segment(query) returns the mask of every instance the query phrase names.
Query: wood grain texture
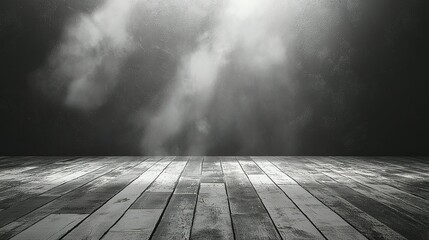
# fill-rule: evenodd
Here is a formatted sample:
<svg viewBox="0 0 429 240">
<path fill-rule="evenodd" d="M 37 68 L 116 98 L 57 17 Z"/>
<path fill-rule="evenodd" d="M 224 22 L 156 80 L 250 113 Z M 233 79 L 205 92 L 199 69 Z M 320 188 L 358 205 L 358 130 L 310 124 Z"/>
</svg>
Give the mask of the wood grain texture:
<svg viewBox="0 0 429 240">
<path fill-rule="evenodd" d="M 190 237 L 196 204 L 197 196 L 199 188 L 199 180 L 201 173 L 200 168 L 203 158 L 189 160 L 179 179 L 175 189 L 158 225 L 153 234 L 152 239 L 189 239 Z"/>
<path fill-rule="evenodd" d="M 107 202 L 88 217 L 79 226 L 74 229 L 63 238 L 72 240 L 83 239 L 87 240 L 92 239 L 100 239 L 115 223 L 131 205 L 162 171 L 171 163 L 172 159 L 167 158 L 160 161 L 156 160 L 154 162 L 146 161 L 139 165 L 141 175 L 127 186 L 120 192 L 114 196 Z M 159 163 L 155 165 L 151 165 L 155 162 Z"/>
<path fill-rule="evenodd" d="M 19 234 L 12 238 L 12 240 L 30 240 L 28 239 L 37 240 L 55 240 L 59 239 L 75 226 L 87 216 L 86 214 L 52 214 L 37 223 Z"/>
<path fill-rule="evenodd" d="M 156 226 L 157 220 L 162 216 L 163 209 L 129 209 L 124 215 L 109 231 L 103 238 L 103 240 L 132 239 L 138 240 L 143 239 L 149 239 L 152 233 Z"/>
<path fill-rule="evenodd" d="M 188 167 L 193 165 L 189 163 L 189 157 L 177 157 L 175 162 L 171 163 L 152 183 L 150 187 L 136 200 L 130 208 L 105 236 L 106 239 L 149 239 L 153 232 L 159 219 L 160 219 L 164 209 L 169 201 L 180 176 Z M 138 223 L 131 222 L 133 221 L 138 221 Z"/>
<path fill-rule="evenodd" d="M 101 177 L 96 178 L 83 186 L 79 187 L 51 202 L 6 225 L 0 228 L 0 239 L 3 238 L 7 239 L 8 237 L 13 236 L 39 221 L 50 214 L 57 213 L 90 213 L 93 209 L 98 207 L 108 200 L 112 196 L 126 185 L 130 181 L 129 174 L 132 170 L 139 162 L 128 161 L 124 158 L 124 162 L 116 165 L 111 165 L 112 169 Z"/>
<path fill-rule="evenodd" d="M 274 170 L 264 164 L 265 168 L 260 168 L 250 159 L 248 160 L 241 160 L 239 161 L 249 178 L 274 222 L 283 239 L 325 239 L 316 227 L 312 223 L 290 199 L 283 192 L 270 178 L 269 176 L 264 173 L 263 169 Z M 284 182 L 284 176 L 280 174 L 275 174 L 277 182 Z M 289 177 L 287 177 L 287 181 L 289 181 Z"/>
<path fill-rule="evenodd" d="M 314 164 L 305 157 L 286 157 L 274 161 L 276 165 L 295 179 L 299 184 L 307 189 L 321 189 L 320 183 L 326 188 L 335 193 L 333 194 L 345 200 L 368 215 L 376 219 L 391 230 L 387 231 L 395 236 L 401 235 L 409 239 L 426 239 L 428 232 L 424 226 L 420 225 L 419 223 L 398 211 L 387 206 L 373 198 L 357 191 L 349 185 L 349 182 L 340 183 L 323 173 L 323 168 Z M 367 233 L 366 237 L 370 237 L 376 235 L 380 235 L 386 237 L 386 233 L 380 232 L 374 232 L 378 227 L 367 220 L 364 225 L 360 222 L 360 228 L 364 227 L 360 233 Z M 354 216 L 348 223 L 356 222 Z M 346 172 L 346 167 L 344 171 Z"/>
<path fill-rule="evenodd" d="M 265 175 L 252 174 L 254 175 L 249 175 L 249 178 L 263 202 L 281 235 L 283 239 L 325 239 L 312 223 L 290 199 Z"/>
<path fill-rule="evenodd" d="M 237 160 L 234 158 L 222 158 L 222 165 L 231 211 L 231 216 L 236 239 L 250 239 L 256 236 L 261 239 L 281 239 L 281 238 L 269 215 L 248 178 L 243 171 Z"/>
<path fill-rule="evenodd" d="M 0 157 L 0 239 L 130 239 L 336 239 L 371 239 L 424 240 L 429 239 L 429 157 L 308 157 L 304 156 L 284 157 L 247 157 L 184 156 L 148 157 L 41 157 L 23 156 L 19 157 Z"/>
<path fill-rule="evenodd" d="M 194 209 L 196 204 L 196 194 L 173 194 L 169 203 L 166 208 L 164 213 L 151 239 L 189 239 L 193 218 Z"/>
</svg>

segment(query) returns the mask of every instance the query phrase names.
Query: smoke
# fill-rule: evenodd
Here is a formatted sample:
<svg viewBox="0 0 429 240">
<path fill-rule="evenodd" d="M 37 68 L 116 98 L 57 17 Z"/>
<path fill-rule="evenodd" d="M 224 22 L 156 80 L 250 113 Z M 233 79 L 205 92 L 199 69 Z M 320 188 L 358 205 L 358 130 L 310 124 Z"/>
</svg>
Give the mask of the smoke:
<svg viewBox="0 0 429 240">
<path fill-rule="evenodd" d="M 96 10 L 90 14 L 81 14 L 74 19 L 65 30 L 62 42 L 52 54 L 49 59 L 47 65 L 37 74 L 40 81 L 39 86 L 49 95 L 57 99 L 61 99 L 67 106 L 83 110 L 90 110 L 95 109 L 103 105 L 108 98 L 110 93 L 115 87 L 119 80 L 117 76 L 123 62 L 134 47 L 127 28 L 130 12 L 135 2 L 134 0 L 107 0 Z"/>
<path fill-rule="evenodd" d="M 69 108 L 83 110 L 81 114 L 91 113 L 103 107 L 110 112 L 97 120 L 110 123 L 110 119 L 122 119 L 134 129 L 132 140 L 141 139 L 138 144 L 142 154 L 205 154 L 210 153 L 255 154 L 268 152 L 275 154 L 294 153 L 301 144 L 299 139 L 317 118 L 334 126 L 329 118 L 319 113 L 319 102 L 329 102 L 324 97 L 334 99 L 336 105 L 341 105 L 343 97 L 327 91 L 330 86 L 325 77 L 343 73 L 350 65 L 348 43 L 333 33 L 340 22 L 338 1 L 269 0 L 179 1 L 121 0 L 106 0 L 92 13 L 78 15 L 66 26 L 62 40 L 49 57 L 46 65 L 38 71 L 38 86 L 56 101 L 60 100 Z M 341 94 L 350 94 L 346 88 Z"/>
<path fill-rule="evenodd" d="M 198 37 L 198 44 L 193 51 L 182 58 L 177 74 L 175 86 L 159 110 L 155 112 L 149 121 L 143 140 L 144 151 L 159 154 L 165 154 L 169 152 L 164 148 L 171 139 L 186 127 L 192 124 L 196 132 L 192 137 L 185 152 L 196 154 L 202 154 L 206 152 L 206 139 L 210 132 L 210 124 L 205 118 L 214 93 L 219 76 L 227 65 L 232 64 L 231 54 L 236 51 L 241 55 L 239 59 L 246 68 L 253 71 L 267 71 L 274 65 L 283 64 L 286 58 L 285 40 L 278 28 L 284 23 L 284 17 L 287 13 L 284 2 L 265 0 L 232 0 L 226 2 L 214 16 L 214 24 Z"/>
</svg>

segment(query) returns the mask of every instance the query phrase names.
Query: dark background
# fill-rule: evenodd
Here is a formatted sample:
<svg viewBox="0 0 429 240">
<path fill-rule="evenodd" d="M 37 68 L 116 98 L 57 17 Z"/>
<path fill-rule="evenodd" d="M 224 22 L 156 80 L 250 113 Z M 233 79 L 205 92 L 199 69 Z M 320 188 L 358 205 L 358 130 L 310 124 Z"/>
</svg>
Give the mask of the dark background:
<svg viewBox="0 0 429 240">
<path fill-rule="evenodd" d="M 384 0 L 373 3 L 359 23 L 353 22 L 351 13 L 344 10 L 336 37 L 346 41 L 348 45 L 335 44 L 333 57 L 335 64 L 328 64 L 300 53 L 298 43 L 295 57 L 302 67 L 293 72 L 293 99 L 293 106 L 271 108 L 271 101 L 284 101 L 265 97 L 274 91 L 282 91 L 286 94 L 287 89 L 255 89 L 250 86 L 242 86 L 235 94 L 253 97 L 258 101 L 250 102 L 252 111 L 244 115 L 230 116 L 237 122 L 243 121 L 244 126 L 252 118 L 252 123 L 246 134 L 255 130 L 258 142 L 250 147 L 243 146 L 243 137 L 239 133 L 239 127 L 230 126 L 213 133 L 207 154 L 218 155 L 429 155 L 428 79 L 429 55 L 428 43 L 429 17 L 427 5 L 424 0 L 391 1 Z M 168 80 L 158 81 L 154 84 L 145 83 L 143 95 L 131 92 L 139 85 L 133 78 L 133 70 L 145 74 L 145 69 L 126 68 L 120 77 L 129 78 L 126 85 L 117 87 L 109 101 L 95 111 L 83 112 L 68 108 L 45 97 L 31 86 L 32 74 L 43 65 L 50 53 L 60 41 L 63 28 L 69 18 L 78 12 L 92 12 L 101 1 L 19 0 L 9 1 L 0 2 L 0 155 L 122 155 L 145 154 L 140 148 L 141 132 L 130 124 L 128 116 L 133 112 L 140 109 L 168 84 Z M 286 138 L 279 133 L 277 127 L 286 121 L 297 124 L 293 137 Z M 208 118 L 220 119 L 222 98 L 215 98 Z M 186 150 L 180 151 L 182 142 L 180 136 L 170 144 L 176 147 L 169 153 L 186 154 Z M 167 62 L 161 57 L 158 61 L 147 63 L 156 65 Z M 265 91 L 269 92 L 259 98 L 257 94 Z M 167 63 L 174 67 L 174 58 Z M 310 116 L 305 114 L 308 109 L 312 109 Z M 317 84 L 323 78 L 322 88 Z M 282 96 L 280 92 L 273 92 L 277 96 Z M 341 58 L 346 53 L 348 59 Z"/>
</svg>

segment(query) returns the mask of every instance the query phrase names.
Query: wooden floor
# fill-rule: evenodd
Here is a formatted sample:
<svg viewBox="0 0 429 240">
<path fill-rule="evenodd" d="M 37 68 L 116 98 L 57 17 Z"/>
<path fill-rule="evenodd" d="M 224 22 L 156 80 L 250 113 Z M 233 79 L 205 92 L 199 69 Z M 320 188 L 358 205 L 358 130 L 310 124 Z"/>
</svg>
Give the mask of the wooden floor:
<svg viewBox="0 0 429 240">
<path fill-rule="evenodd" d="M 70 240 L 85 239 L 230 239 L 429 239 L 429 159 L 423 158 L 401 157 L 0 157 L 0 239 L 65 239 Z"/>
</svg>

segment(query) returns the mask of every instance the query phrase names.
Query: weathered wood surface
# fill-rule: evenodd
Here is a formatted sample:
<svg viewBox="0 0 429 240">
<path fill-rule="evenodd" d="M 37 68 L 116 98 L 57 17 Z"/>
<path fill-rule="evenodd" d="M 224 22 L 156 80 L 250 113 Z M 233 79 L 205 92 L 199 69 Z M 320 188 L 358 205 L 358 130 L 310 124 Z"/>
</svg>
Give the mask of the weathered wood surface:
<svg viewBox="0 0 429 240">
<path fill-rule="evenodd" d="M 429 239 L 429 159 L 425 157 L 199 157 L 37 157 L 23 156 L 19 157 L 0 157 L 0 239 L 236 239 Z"/>
</svg>

